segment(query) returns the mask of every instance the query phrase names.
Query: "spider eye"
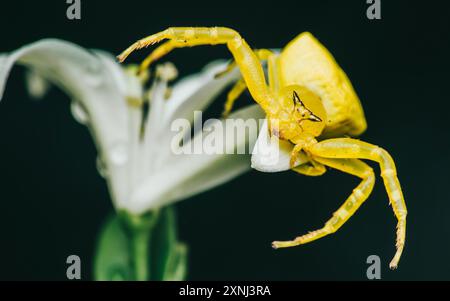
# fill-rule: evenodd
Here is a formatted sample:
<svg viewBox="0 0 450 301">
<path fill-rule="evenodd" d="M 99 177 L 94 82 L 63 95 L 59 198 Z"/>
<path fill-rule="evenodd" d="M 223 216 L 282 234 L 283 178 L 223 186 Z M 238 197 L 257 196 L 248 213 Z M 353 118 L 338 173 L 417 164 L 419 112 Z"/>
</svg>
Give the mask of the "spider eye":
<svg viewBox="0 0 450 301">
<path fill-rule="evenodd" d="M 310 115 L 309 120 L 313 121 L 314 122 L 321 122 L 322 120 L 321 118 L 313 114 L 311 114 L 311 117 Z"/>
</svg>

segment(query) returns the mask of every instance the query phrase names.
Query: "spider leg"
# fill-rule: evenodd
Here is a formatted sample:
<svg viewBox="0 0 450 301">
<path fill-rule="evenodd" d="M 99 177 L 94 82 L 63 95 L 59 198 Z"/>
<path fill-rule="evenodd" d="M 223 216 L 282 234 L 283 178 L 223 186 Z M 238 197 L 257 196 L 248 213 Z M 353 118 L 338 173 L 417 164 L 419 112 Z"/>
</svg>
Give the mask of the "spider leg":
<svg viewBox="0 0 450 301">
<path fill-rule="evenodd" d="M 236 66 L 236 62 L 233 60 L 231 60 L 223 71 L 221 71 L 215 74 L 214 78 L 219 78 L 227 74 L 233 70 Z"/>
<path fill-rule="evenodd" d="M 295 145 L 291 151 L 290 158 L 290 165 L 291 167 L 295 166 L 297 159 L 298 154 L 309 145 L 315 144 L 318 142 L 317 141 L 312 135 L 308 134 L 300 134 L 300 135 L 291 140 Z M 314 164 L 312 161 L 311 159 L 311 163 Z"/>
<path fill-rule="evenodd" d="M 318 239 L 335 232 L 349 219 L 369 196 L 373 188 L 375 180 L 374 174 L 372 168 L 360 160 L 354 159 L 329 159 L 314 157 L 314 159 L 323 164 L 361 178 L 362 180 L 358 186 L 353 191 L 344 203 L 333 215 L 333 217 L 326 222 L 323 228 L 310 232 L 302 236 L 297 237 L 293 240 L 289 241 L 274 241 L 272 244 L 274 248 L 280 248 L 296 246 L 301 244 L 305 244 Z"/>
<path fill-rule="evenodd" d="M 292 150 L 290 156 L 290 165 L 291 167 L 295 166 L 295 162 L 297 161 L 297 155 L 304 147 L 305 144 L 302 140 L 301 142 L 296 144 Z"/>
<path fill-rule="evenodd" d="M 228 116 L 232 109 L 235 102 L 240 95 L 246 90 L 247 86 L 244 80 L 240 79 L 232 88 L 228 93 L 226 102 L 224 106 L 224 110 L 221 117 L 225 118 Z M 273 52 L 267 49 L 255 49 L 254 52 L 261 62 L 269 59 L 270 57 L 275 55 Z M 229 64 L 225 70 L 217 74 L 216 73 L 216 77 L 220 77 L 229 72 L 235 67 L 236 63 L 235 60 Z M 269 79 L 271 78 L 270 73 L 271 68 L 269 68 Z"/>
<path fill-rule="evenodd" d="M 315 160 L 311 160 L 310 162 L 303 164 L 293 168 L 291 169 L 301 174 L 309 176 L 319 176 L 323 175 L 326 171 L 326 169 L 324 165 L 320 163 Z"/>
<path fill-rule="evenodd" d="M 141 73 L 149 68 L 151 64 L 167 54 L 171 51 L 176 48 L 176 44 L 172 41 L 168 41 L 159 46 L 148 55 L 140 65 L 139 67 L 139 71 L 137 72 Z"/>
<path fill-rule="evenodd" d="M 338 138 L 325 140 L 311 146 L 308 150 L 313 156 L 332 158 L 356 158 L 373 160 L 379 163 L 382 176 L 387 193 L 395 215 L 398 221 L 397 226 L 396 253 L 390 263 L 390 268 L 394 270 L 397 266 L 404 248 L 406 232 L 406 221 L 407 211 L 401 187 L 397 177 L 397 173 L 394 161 L 387 151 L 377 146 L 359 140 L 348 138 Z"/>
<path fill-rule="evenodd" d="M 242 75 L 254 100 L 259 103 L 263 110 L 269 112 L 278 109 L 278 104 L 270 92 L 268 88 L 262 66 L 257 56 L 237 32 L 229 28 L 221 27 L 172 27 L 165 30 L 142 39 L 134 43 L 118 56 L 119 61 L 124 61 L 133 51 L 155 44 L 167 38 L 171 43 L 166 46 L 163 46 L 162 50 L 158 50 L 159 54 L 164 54 L 175 48 L 189 47 L 203 45 L 209 45 L 226 44 L 240 69 Z M 160 57 L 158 54 L 152 57 Z"/>
<path fill-rule="evenodd" d="M 227 95 L 227 99 L 224 105 L 224 110 L 222 113 L 222 117 L 225 118 L 228 116 L 232 109 L 234 104 L 237 99 L 247 88 L 245 81 L 241 78 L 241 79 L 236 82 L 236 83 L 228 93 Z"/>
</svg>

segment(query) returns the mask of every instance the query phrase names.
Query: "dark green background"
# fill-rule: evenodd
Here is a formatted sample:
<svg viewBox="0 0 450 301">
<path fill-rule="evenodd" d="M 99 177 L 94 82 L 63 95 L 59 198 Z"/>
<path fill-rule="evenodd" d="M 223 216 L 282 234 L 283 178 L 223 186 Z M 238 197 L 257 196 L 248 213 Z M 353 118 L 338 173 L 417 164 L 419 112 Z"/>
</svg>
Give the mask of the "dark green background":
<svg viewBox="0 0 450 301">
<path fill-rule="evenodd" d="M 335 234 L 308 245 L 275 252 L 269 247 L 273 239 L 287 239 L 322 226 L 358 183 L 358 179 L 332 170 L 320 178 L 305 177 L 291 172 L 268 174 L 253 171 L 213 190 L 177 204 L 179 225 L 181 239 L 189 244 L 189 279 L 196 280 L 351 280 L 366 279 L 366 257 L 374 253 L 382 258 L 382 279 L 450 279 L 450 195 L 449 72 L 449 12 L 443 1 L 382 1 L 382 20 L 371 21 L 366 18 L 366 1 L 272 1 L 253 6 L 247 2 L 213 1 L 204 3 L 163 1 L 82 1 L 82 21 L 66 20 L 66 5 L 64 0 L 53 1 L 2 1 L 0 12 L 0 52 L 10 51 L 41 38 L 54 37 L 68 40 L 89 48 L 100 48 L 117 54 L 136 39 L 171 26 L 228 26 L 237 29 L 253 48 L 280 48 L 302 31 L 310 31 L 324 43 L 350 77 L 362 101 L 369 126 L 362 139 L 383 146 L 395 159 L 409 210 L 406 247 L 398 271 L 389 271 L 388 264 L 395 251 L 394 244 L 396 223 L 380 178 L 370 198 L 347 224 Z M 0 238 L 0 279 L 65 279 L 66 257 L 73 253 L 82 257 L 83 279 L 91 279 L 92 258 L 97 232 L 112 207 L 104 181 L 97 173 L 95 167 L 96 150 L 86 129 L 75 122 L 70 114 L 67 96 L 55 88 L 41 103 L 30 100 L 24 88 L 22 68 L 14 68 L 0 107 L 0 178 Z M 184 74 L 197 71 L 211 59 L 230 57 L 225 47 L 200 47 L 195 49 L 178 50 L 167 58 L 176 63 Z M 148 51 L 142 51 L 130 58 L 137 63 Z M 217 103 L 214 108 L 218 113 L 223 104 Z M 251 103 L 247 95 L 241 103 Z"/>
</svg>

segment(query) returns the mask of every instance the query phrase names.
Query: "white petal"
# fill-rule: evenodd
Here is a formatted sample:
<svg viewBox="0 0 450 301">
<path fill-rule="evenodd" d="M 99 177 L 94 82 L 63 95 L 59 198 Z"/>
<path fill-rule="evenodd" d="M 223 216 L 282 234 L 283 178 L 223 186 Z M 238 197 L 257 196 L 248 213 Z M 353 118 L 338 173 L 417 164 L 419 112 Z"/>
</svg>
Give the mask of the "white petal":
<svg viewBox="0 0 450 301">
<path fill-rule="evenodd" d="M 140 136 L 142 116 L 142 111 L 140 106 L 127 104 L 127 112 L 128 122 L 125 126 L 128 133 L 127 147 L 129 155 L 129 166 L 127 182 L 129 187 L 129 191 L 133 189 L 134 185 L 143 178 L 141 156 L 143 151 L 140 141 Z M 143 101 L 143 87 L 134 69 L 127 66 L 118 64 L 116 58 L 109 53 L 99 50 L 95 50 L 94 52 L 101 60 L 116 82 L 121 95 L 126 95 L 127 101 L 135 102 L 139 103 Z M 123 201 L 127 201 L 125 198 Z"/>
<path fill-rule="evenodd" d="M 6 56 L 0 57 L 0 97 L 2 96 L 7 78 L 12 67 L 16 62 L 29 67 L 36 71 L 47 80 L 60 87 L 75 101 L 79 101 L 86 110 L 89 117 L 89 126 L 94 138 L 102 160 L 106 163 L 108 170 L 108 180 L 112 198 L 118 202 L 125 199 L 128 187 L 126 185 L 128 153 L 127 148 L 128 138 L 127 125 L 127 110 L 125 98 L 119 87 L 123 85 L 122 81 L 113 75 L 118 69 L 107 65 L 95 55 L 74 44 L 58 40 L 48 39 L 36 42 L 15 51 Z"/>
<path fill-rule="evenodd" d="M 119 90 L 121 95 L 128 95 L 128 88 L 127 84 L 128 78 L 123 70 L 123 66 L 118 64 L 116 58 L 111 54 L 102 50 L 95 49 L 91 51 L 100 59 L 100 60 L 108 71 L 112 77 L 117 86 L 118 90 Z"/>
<path fill-rule="evenodd" d="M 149 174 L 161 164 L 160 158 L 164 152 L 169 151 L 168 149 L 161 140 L 167 139 L 161 133 L 161 129 L 163 129 L 164 125 L 162 121 L 166 103 L 164 96 L 167 90 L 167 81 L 163 79 L 156 79 L 152 86 L 150 98 L 150 109 L 145 127 L 144 136 L 144 146 L 142 162 L 142 168 L 146 169 L 142 172 Z"/>
<path fill-rule="evenodd" d="M 259 171 L 266 172 L 278 172 L 291 169 L 290 164 L 290 160 L 291 152 L 294 146 L 293 144 L 288 141 L 278 139 L 275 135 L 269 135 L 268 124 L 266 119 L 259 133 L 259 136 L 253 151 L 251 161 L 251 167 Z M 307 158 L 300 152 L 299 157 L 294 167 L 307 162 Z"/>
<path fill-rule="evenodd" d="M 248 155 L 225 154 L 219 154 L 209 155 L 204 154 L 200 155 L 179 155 L 181 160 L 175 160 L 171 163 L 168 163 L 156 173 L 146 178 L 132 195 L 129 203 L 125 204 L 127 209 L 136 213 L 140 213 L 153 208 L 169 204 L 201 192 L 223 183 L 250 169 L 250 159 Z M 264 117 L 262 110 L 256 104 L 237 111 L 229 117 L 246 119 L 253 118 L 259 119 Z M 248 144 L 252 147 L 255 141 L 251 141 L 251 137 L 256 137 L 256 135 L 249 135 L 250 138 L 246 137 L 240 140 L 235 142 L 234 147 L 244 144 Z"/>
<path fill-rule="evenodd" d="M 157 164 L 152 166 L 156 168 L 162 166 L 168 160 L 172 160 L 170 146 L 173 138 L 173 134 L 170 130 L 172 121 L 176 119 L 184 119 L 192 121 L 194 111 L 203 109 L 209 105 L 226 87 L 240 78 L 240 72 L 237 67 L 227 73 L 216 78 L 215 76 L 227 68 L 229 62 L 219 60 L 206 65 L 200 73 L 186 77 L 182 79 L 174 85 L 170 98 L 165 100 L 164 111 L 164 121 L 158 125 L 160 130 L 152 140 L 146 140 L 146 143 L 155 144 L 159 144 L 159 154 L 152 153 L 153 159 Z M 154 131 L 155 125 L 153 129 L 149 127 L 146 131 Z M 157 138 L 157 142 L 153 141 Z"/>
<path fill-rule="evenodd" d="M 171 96 L 167 101 L 164 117 L 165 125 L 168 125 L 173 119 L 180 118 L 192 119 L 192 112 L 196 110 L 201 110 L 210 104 L 215 99 L 217 95 L 223 91 L 225 87 L 238 80 L 241 75 L 237 68 L 215 79 L 216 74 L 226 69 L 227 63 L 220 61 L 215 61 L 204 67 L 204 69 L 198 74 L 192 75 L 183 79 L 174 85 Z"/>
</svg>

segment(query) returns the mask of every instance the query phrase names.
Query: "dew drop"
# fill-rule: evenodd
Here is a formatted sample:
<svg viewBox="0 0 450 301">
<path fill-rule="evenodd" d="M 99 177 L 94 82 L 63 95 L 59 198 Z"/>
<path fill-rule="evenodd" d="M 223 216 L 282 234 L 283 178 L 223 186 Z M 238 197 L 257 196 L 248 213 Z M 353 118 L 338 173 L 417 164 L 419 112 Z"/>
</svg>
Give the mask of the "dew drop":
<svg viewBox="0 0 450 301">
<path fill-rule="evenodd" d="M 72 101 L 71 104 L 71 112 L 75 120 L 81 124 L 86 124 L 88 121 L 88 115 L 86 111 L 79 101 Z"/>
<path fill-rule="evenodd" d="M 121 165 L 125 164 L 128 160 L 128 156 L 127 145 L 126 143 L 121 142 L 113 145 L 110 150 L 110 154 L 109 154 L 111 162 L 116 165 Z"/>
</svg>

